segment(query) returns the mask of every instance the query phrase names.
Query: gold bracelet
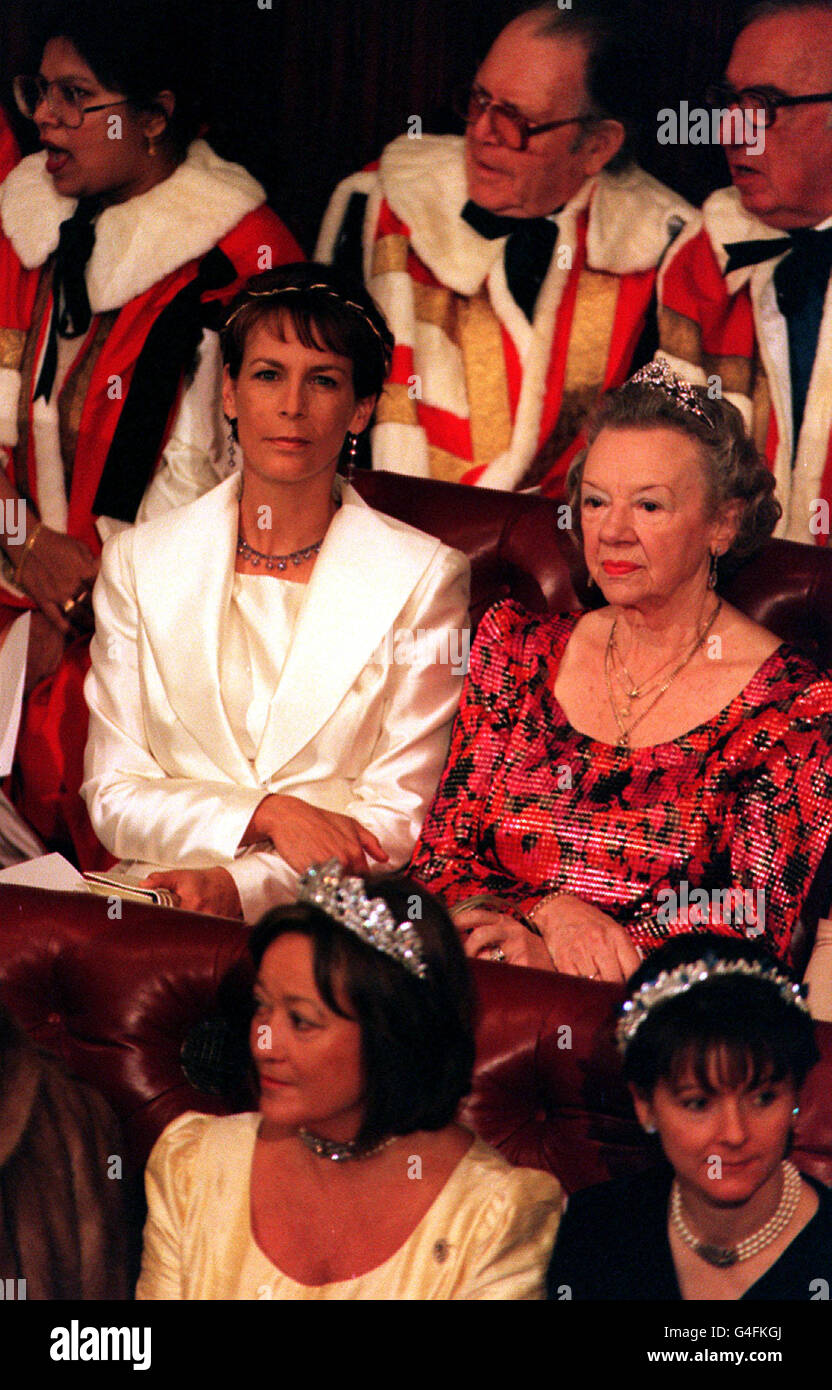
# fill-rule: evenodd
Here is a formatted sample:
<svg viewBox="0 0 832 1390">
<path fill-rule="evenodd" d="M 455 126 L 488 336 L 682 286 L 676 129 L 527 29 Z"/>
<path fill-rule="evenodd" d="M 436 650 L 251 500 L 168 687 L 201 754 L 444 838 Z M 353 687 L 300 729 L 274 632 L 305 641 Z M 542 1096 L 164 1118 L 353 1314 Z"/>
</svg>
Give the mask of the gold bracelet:
<svg viewBox="0 0 832 1390">
<path fill-rule="evenodd" d="M 562 890 L 558 890 L 550 893 L 538 902 L 527 915 L 531 921 L 535 921 L 539 911 L 549 903 L 559 898 L 562 894 Z"/>
<path fill-rule="evenodd" d="M 41 530 L 44 526 L 44 522 L 39 520 L 34 529 L 25 541 L 23 549 L 14 574 L 14 583 L 20 588 L 21 577 L 25 562 L 38 537 Z"/>
</svg>

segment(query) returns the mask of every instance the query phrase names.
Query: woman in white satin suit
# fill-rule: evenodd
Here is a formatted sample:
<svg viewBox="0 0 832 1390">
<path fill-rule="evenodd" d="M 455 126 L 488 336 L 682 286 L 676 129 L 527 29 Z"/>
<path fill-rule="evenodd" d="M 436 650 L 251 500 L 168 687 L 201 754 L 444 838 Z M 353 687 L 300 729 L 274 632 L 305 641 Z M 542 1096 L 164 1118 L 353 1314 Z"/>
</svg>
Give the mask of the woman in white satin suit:
<svg viewBox="0 0 832 1390">
<path fill-rule="evenodd" d="M 299 875 L 312 863 L 336 857 L 353 872 L 396 868 L 408 859 L 442 768 L 467 653 L 468 561 L 439 541 L 369 508 L 336 471 L 343 446 L 367 426 L 390 364 L 393 339 L 366 292 L 348 285 L 330 268 L 307 263 L 256 276 L 232 305 L 223 336 L 223 404 L 242 456 L 242 469 L 195 502 L 114 537 L 105 548 L 94 596 L 96 629 L 85 691 L 91 714 L 83 790 L 95 832 L 133 878 L 169 889 L 180 907 L 254 921 L 270 905 L 293 900 Z"/>
</svg>

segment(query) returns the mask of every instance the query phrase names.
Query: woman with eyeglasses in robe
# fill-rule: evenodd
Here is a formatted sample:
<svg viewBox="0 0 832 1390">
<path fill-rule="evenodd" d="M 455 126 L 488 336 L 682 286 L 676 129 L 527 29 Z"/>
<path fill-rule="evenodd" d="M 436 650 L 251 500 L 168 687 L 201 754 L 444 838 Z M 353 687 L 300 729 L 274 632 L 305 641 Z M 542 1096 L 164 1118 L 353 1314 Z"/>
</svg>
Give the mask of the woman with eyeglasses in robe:
<svg viewBox="0 0 832 1390">
<path fill-rule="evenodd" d="M 179 6 L 156 0 L 73 0 L 49 14 L 38 73 L 15 79 L 17 105 L 36 124 L 43 150 L 20 161 L 0 188 L 0 438 L 6 469 L 0 471 L 0 548 L 0 633 L 27 613 L 26 701 L 18 744 L 15 802 L 43 838 L 70 850 L 86 868 L 103 860 L 78 796 L 86 723 L 82 692 L 91 619 L 90 597 L 102 541 L 116 529 L 185 501 L 217 482 L 225 465 L 219 406 L 220 367 L 217 332 L 223 309 L 241 282 L 264 265 L 299 259 L 295 240 L 265 204 L 265 191 L 243 168 L 218 157 L 200 134 L 201 124 L 192 39 Z"/>
</svg>

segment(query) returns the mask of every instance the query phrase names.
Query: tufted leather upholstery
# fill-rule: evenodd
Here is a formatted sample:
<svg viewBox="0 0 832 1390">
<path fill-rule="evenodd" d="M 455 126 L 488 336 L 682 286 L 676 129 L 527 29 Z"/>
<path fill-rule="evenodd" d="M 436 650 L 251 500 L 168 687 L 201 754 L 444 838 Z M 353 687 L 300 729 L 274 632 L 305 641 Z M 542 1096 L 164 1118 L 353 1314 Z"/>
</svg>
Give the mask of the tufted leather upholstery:
<svg viewBox="0 0 832 1390">
<path fill-rule="evenodd" d="M 0 891 L 0 997 L 34 1039 L 60 1056 L 69 1069 L 101 1089 L 120 1117 L 133 1163 L 142 1165 L 156 1136 L 168 1122 L 190 1107 L 215 1114 L 254 1107 L 253 1093 L 244 1074 L 220 1096 L 196 1089 L 184 1075 L 180 1053 L 204 1019 L 221 1015 L 242 1028 L 251 969 L 246 956 L 246 929 L 233 922 L 124 903 L 120 922 L 109 919 L 107 899 L 1 886 Z M 622 994 L 616 987 L 484 962 L 473 963 L 479 1002 L 478 1055 L 472 1092 L 461 1117 L 512 1161 L 556 1172 L 569 1191 L 649 1164 L 656 1154 L 635 1121 L 618 1068 L 611 1032 L 613 1012 Z M 822 1060 L 803 1089 L 796 1158 L 805 1171 L 832 1183 L 832 1023 L 816 1025 Z"/>
<path fill-rule="evenodd" d="M 510 595 L 534 612 L 574 610 L 601 601 L 587 587 L 585 566 L 557 504 L 541 496 L 505 493 L 382 472 L 357 474 L 356 485 L 370 505 L 422 529 L 465 552 L 472 561 L 472 617 L 476 623 L 491 603 Z M 832 668 L 832 549 L 775 539 L 762 548 L 720 586 L 720 592 L 743 612 L 804 651 L 823 668 Z"/>
<path fill-rule="evenodd" d="M 142 1165 L 156 1136 L 169 1121 L 189 1107 L 215 1113 L 253 1107 L 253 1095 L 242 1069 L 221 1095 L 196 1089 L 183 1073 L 181 1050 L 209 1016 L 230 1017 L 240 1030 L 250 972 L 245 951 L 246 931 L 237 923 L 123 903 L 121 920 L 111 920 L 107 899 L 0 886 L 0 998 L 33 1037 L 106 1095 L 122 1121 L 134 1164 Z M 461 1117 L 513 1161 L 556 1171 L 568 1191 L 651 1163 L 656 1153 L 635 1122 L 611 1042 L 611 1015 L 620 993 L 612 986 L 476 961 L 474 969 L 480 1004 L 477 1067 L 472 1091 Z M 545 499 L 375 473 L 361 475 L 356 482 L 368 502 L 461 548 L 472 559 L 472 617 L 476 622 L 493 602 L 510 595 L 535 612 L 562 611 L 592 604 L 582 561 L 555 503 Z M 803 648 L 823 667 L 832 667 L 832 551 L 776 540 L 757 554 L 722 590 L 743 611 Z M 822 1059 L 804 1088 L 795 1157 L 806 1171 L 832 1184 L 832 1024 L 817 1026 Z M 229 1051 L 221 1036 L 210 1035 L 200 1049 Z"/>
</svg>

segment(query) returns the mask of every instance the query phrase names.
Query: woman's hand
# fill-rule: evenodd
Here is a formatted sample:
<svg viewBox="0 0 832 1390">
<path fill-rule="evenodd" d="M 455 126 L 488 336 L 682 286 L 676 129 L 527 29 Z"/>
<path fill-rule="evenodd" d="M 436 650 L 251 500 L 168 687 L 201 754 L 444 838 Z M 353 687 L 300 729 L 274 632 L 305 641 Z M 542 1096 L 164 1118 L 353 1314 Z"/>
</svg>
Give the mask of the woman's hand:
<svg viewBox="0 0 832 1390">
<path fill-rule="evenodd" d="M 90 590 L 98 573 L 99 561 L 82 541 L 43 526 L 27 552 L 20 580 L 20 585 L 54 626 L 64 634 L 70 632 L 70 624 L 62 607 L 85 589 Z M 22 547 L 11 547 L 7 543 L 6 548 L 13 563 L 17 564 Z"/>
<path fill-rule="evenodd" d="M 558 894 L 533 915 L 557 971 L 612 982 L 624 982 L 641 963 L 641 957 L 624 929 L 609 916 L 593 906 L 570 894 Z"/>
<path fill-rule="evenodd" d="M 290 795 L 270 794 L 258 805 L 240 841 L 241 846 L 268 840 L 296 873 L 303 873 L 314 863 L 321 863 L 335 857 L 351 873 L 364 874 L 368 869 L 367 856 L 379 861 L 386 861 L 389 857 L 375 836 L 351 817 L 317 807 Z"/>
<path fill-rule="evenodd" d="M 225 868 L 217 866 L 206 870 L 182 869 L 156 872 L 149 875 L 140 883 L 142 887 L 161 887 L 169 889 L 174 895 L 177 907 L 190 911 L 225 917 L 242 918 L 242 906 L 236 885 L 231 875 Z"/>
<path fill-rule="evenodd" d="M 552 971 L 555 967 L 543 940 L 532 933 L 520 922 L 509 915 L 487 908 L 463 908 L 457 913 L 451 913 L 463 937 L 463 945 L 467 956 L 489 959 L 504 959 L 508 964 L 528 966 Z M 501 951 L 502 957 L 496 954 Z"/>
</svg>

